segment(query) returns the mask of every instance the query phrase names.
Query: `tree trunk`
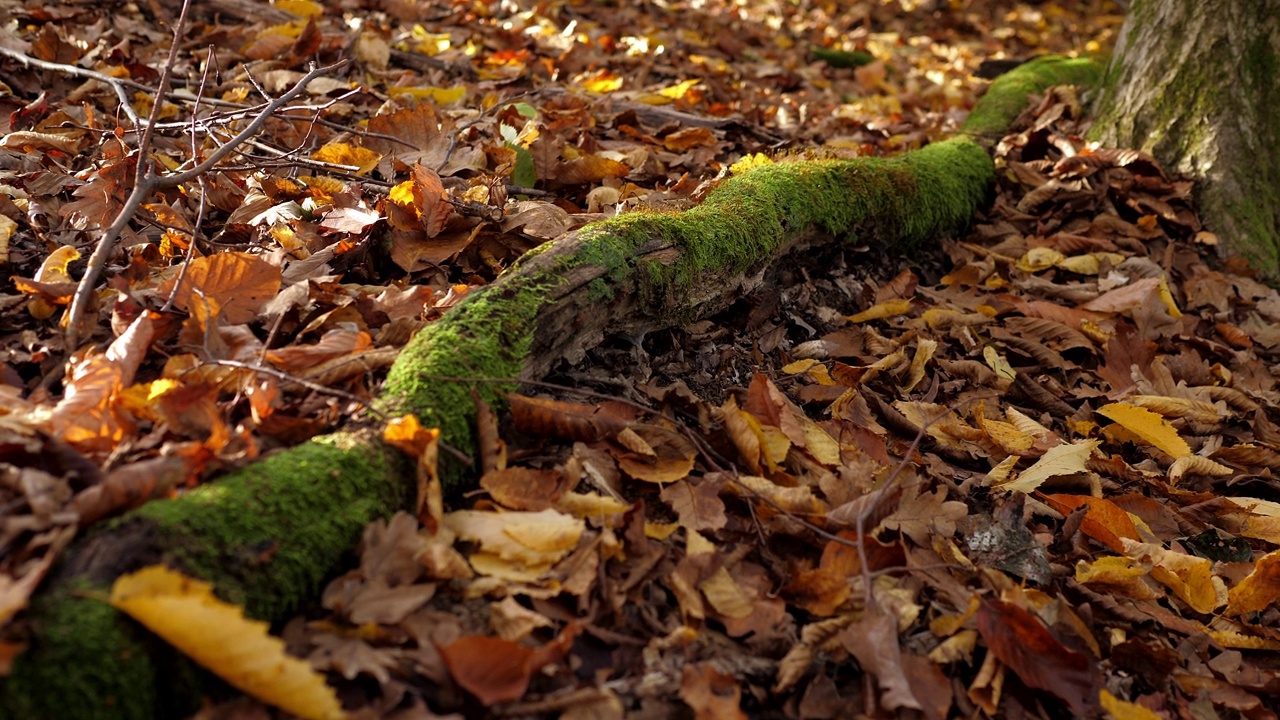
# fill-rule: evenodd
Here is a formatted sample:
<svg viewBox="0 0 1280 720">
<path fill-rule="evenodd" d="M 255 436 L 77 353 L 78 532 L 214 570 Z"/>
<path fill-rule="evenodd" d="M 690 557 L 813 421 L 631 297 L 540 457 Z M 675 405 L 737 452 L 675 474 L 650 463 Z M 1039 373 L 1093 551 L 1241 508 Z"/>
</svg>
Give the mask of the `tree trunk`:
<svg viewBox="0 0 1280 720">
<path fill-rule="evenodd" d="M 1196 198 L 1208 229 L 1218 236 L 1226 250 L 1242 255 L 1270 282 L 1280 281 L 1280 111 L 1280 9 L 1275 0 L 1134 0 L 1098 97 L 1093 137 L 1108 146 L 1140 149 L 1152 153 L 1168 169 L 1196 180 Z"/>
</svg>

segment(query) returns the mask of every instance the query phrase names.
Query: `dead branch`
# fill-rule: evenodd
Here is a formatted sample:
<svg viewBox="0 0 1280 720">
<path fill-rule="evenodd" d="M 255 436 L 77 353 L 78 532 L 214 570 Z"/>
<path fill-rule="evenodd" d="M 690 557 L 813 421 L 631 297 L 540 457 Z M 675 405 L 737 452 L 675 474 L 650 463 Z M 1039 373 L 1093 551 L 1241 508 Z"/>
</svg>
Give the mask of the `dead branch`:
<svg viewBox="0 0 1280 720">
<path fill-rule="evenodd" d="M 284 105 L 302 92 L 313 79 L 343 67 L 348 61 L 342 60 L 326 66 L 314 67 L 285 92 L 267 104 L 242 131 L 212 153 L 202 162 L 188 170 L 170 175 L 157 175 L 146 156 L 151 137 L 145 133 L 139 145 L 139 178 L 124 205 L 95 247 L 73 299 L 68 315 L 67 332 L 67 348 L 74 349 L 80 341 L 79 328 L 97 282 L 121 234 L 143 202 L 156 190 L 173 187 L 189 181 L 208 171 L 256 134 L 266 122 Z M 158 101 L 153 106 L 153 115 L 160 105 Z M 182 30 L 183 21 L 179 20 L 178 33 Z"/>
</svg>

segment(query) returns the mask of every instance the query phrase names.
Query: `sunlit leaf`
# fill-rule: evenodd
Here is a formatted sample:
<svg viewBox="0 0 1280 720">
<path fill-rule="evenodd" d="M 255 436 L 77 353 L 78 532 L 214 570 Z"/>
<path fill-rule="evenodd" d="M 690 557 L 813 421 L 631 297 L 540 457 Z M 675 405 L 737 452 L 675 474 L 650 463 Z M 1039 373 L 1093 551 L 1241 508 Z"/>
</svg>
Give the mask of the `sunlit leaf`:
<svg viewBox="0 0 1280 720">
<path fill-rule="evenodd" d="M 245 618 L 241 608 L 221 601 L 213 595 L 213 585 L 188 577 L 162 566 L 152 566 L 119 578 L 113 584 L 110 601 L 113 606 L 129 615 L 201 665 L 244 692 L 302 718 L 321 720 L 345 717 L 333 691 L 306 661 L 287 655 L 283 641 L 269 635 L 267 623 Z"/>
<path fill-rule="evenodd" d="M 845 318 L 851 323 L 857 324 L 873 320 L 898 316 L 907 313 L 911 307 L 911 300 L 906 298 L 898 298 L 876 304 L 859 313 Z"/>
<path fill-rule="evenodd" d="M 321 147 L 312 154 L 312 158 L 323 162 L 357 168 L 356 174 L 363 175 L 373 170 L 377 165 L 382 156 L 378 153 L 368 149 L 354 146 L 340 142 L 334 142 Z"/>
<path fill-rule="evenodd" d="M 1031 493 L 1051 477 L 1076 474 L 1085 471 L 1087 460 L 1101 442 L 1096 440 L 1083 440 L 1069 444 L 1061 444 L 1049 449 L 1035 464 L 1018 474 L 1015 480 L 998 485 L 999 489 Z"/>
<path fill-rule="evenodd" d="M 1229 616 L 1235 616 L 1262 611 L 1280 598 L 1280 551 L 1273 551 L 1257 559 L 1253 571 L 1234 587 L 1229 590 L 1228 603 L 1224 613 Z"/>
<path fill-rule="evenodd" d="M 1114 403 L 1097 408 L 1097 413 L 1114 421 L 1130 432 L 1176 459 L 1190 454 L 1190 448 L 1173 427 L 1161 416 L 1144 408 L 1125 403 Z"/>
<path fill-rule="evenodd" d="M 281 269 L 256 255 L 238 252 L 226 252 L 197 258 L 190 262 L 185 277 L 174 298 L 175 305 L 189 312 L 193 304 L 198 303 L 209 308 L 214 315 L 219 313 L 223 322 L 234 325 L 248 322 L 257 317 L 264 304 L 276 295 L 281 285 Z M 168 296 L 177 280 L 176 276 L 161 285 L 158 291 L 162 296 Z"/>
</svg>

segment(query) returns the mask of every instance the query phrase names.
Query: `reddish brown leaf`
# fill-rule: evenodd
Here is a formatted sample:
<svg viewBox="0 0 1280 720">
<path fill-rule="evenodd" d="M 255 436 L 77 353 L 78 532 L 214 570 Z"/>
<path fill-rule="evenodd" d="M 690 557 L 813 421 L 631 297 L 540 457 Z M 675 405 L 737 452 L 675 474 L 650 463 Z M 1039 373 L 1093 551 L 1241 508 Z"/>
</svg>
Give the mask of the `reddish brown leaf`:
<svg viewBox="0 0 1280 720">
<path fill-rule="evenodd" d="M 1095 666 L 1089 658 L 1064 646 L 1035 615 L 1011 603 L 994 600 L 983 602 L 978 612 L 978 630 L 990 651 L 1029 687 L 1049 691 L 1066 702 L 1075 716 L 1083 716 L 1096 707 L 1098 694 L 1098 679 Z"/>
</svg>

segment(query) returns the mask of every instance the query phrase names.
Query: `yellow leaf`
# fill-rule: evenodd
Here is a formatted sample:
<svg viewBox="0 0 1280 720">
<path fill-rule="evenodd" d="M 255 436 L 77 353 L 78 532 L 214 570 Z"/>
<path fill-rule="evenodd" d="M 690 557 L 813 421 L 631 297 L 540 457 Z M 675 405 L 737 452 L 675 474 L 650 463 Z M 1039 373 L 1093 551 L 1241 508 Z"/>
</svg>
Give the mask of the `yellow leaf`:
<svg viewBox="0 0 1280 720">
<path fill-rule="evenodd" d="M 357 168 L 356 175 L 363 175 L 373 170 L 377 165 L 382 155 L 369 149 L 352 146 L 346 143 L 332 142 L 316 150 L 312 155 L 313 159 L 328 163 Z"/>
<path fill-rule="evenodd" d="M 276 0 L 273 3 L 277 9 L 282 10 L 295 16 L 305 18 L 318 17 L 324 15 L 324 5 L 310 0 Z"/>
<path fill-rule="evenodd" d="M 1175 301 L 1168 286 L 1167 279 L 1163 276 L 1161 276 L 1157 291 L 1160 299 L 1165 304 L 1170 316 L 1176 319 L 1181 317 L 1182 314 L 1177 306 Z"/>
<path fill-rule="evenodd" d="M 1105 689 L 1101 689 L 1099 700 L 1104 710 L 1115 720 L 1160 720 L 1161 716 L 1146 707 L 1117 698 Z"/>
<path fill-rule="evenodd" d="M 9 240 L 18 225 L 14 220 L 4 215 L 0 215 L 0 264 L 7 264 L 9 261 Z"/>
<path fill-rule="evenodd" d="M 782 372 L 789 374 L 797 374 L 806 373 L 813 366 L 819 364 L 819 361 L 814 359 L 803 359 L 792 362 L 786 365 L 781 368 Z"/>
<path fill-rule="evenodd" d="M 1097 413 L 1115 422 L 1147 443 L 1177 459 L 1191 454 L 1190 448 L 1173 427 L 1163 417 L 1149 410 L 1126 403 L 1112 403 L 1097 409 Z"/>
<path fill-rule="evenodd" d="M 452 44 L 451 35 L 447 33 L 431 33 L 421 25 L 415 24 L 411 32 L 413 40 L 416 44 L 413 50 L 428 56 L 434 56 L 451 48 Z"/>
<path fill-rule="evenodd" d="M 990 345 L 983 347 L 983 356 L 986 363 L 997 375 L 1008 380 L 1012 380 L 1016 379 L 1016 372 L 1004 357 Z"/>
<path fill-rule="evenodd" d="M 421 100 L 429 99 L 440 105 L 444 105 L 458 101 L 465 97 L 467 90 L 465 86 L 459 86 L 450 88 L 431 87 L 388 87 L 387 92 L 393 96 L 406 96 Z"/>
<path fill-rule="evenodd" d="M 1019 459 L 1019 455 L 1009 455 L 988 472 L 985 479 L 984 485 L 991 486 L 999 486 L 1007 481 Z"/>
<path fill-rule="evenodd" d="M 1019 269 L 1029 273 L 1033 273 L 1050 268 L 1066 259 L 1062 253 L 1051 248 L 1043 247 L 1031 248 L 1024 256 L 1017 261 L 1016 265 Z"/>
<path fill-rule="evenodd" d="M 847 317 L 848 321 L 855 324 L 877 319 L 881 319 L 901 315 L 909 311 L 911 306 L 911 299 L 899 298 L 876 304 L 857 314 Z"/>
<path fill-rule="evenodd" d="M 388 194 L 388 199 L 397 204 L 407 208 L 413 208 L 414 200 L 413 189 L 414 185 L 412 180 L 406 180 L 392 187 Z"/>
<path fill-rule="evenodd" d="M 581 86 L 588 92 L 598 94 L 602 94 L 612 92 L 619 89 L 623 84 L 623 78 L 607 69 L 602 69 L 589 78 L 583 79 Z"/>
<path fill-rule="evenodd" d="M 1063 258 L 1056 265 L 1057 268 L 1082 275 L 1097 275 L 1100 269 L 1101 264 L 1098 258 L 1093 255 L 1081 255 Z"/>
<path fill-rule="evenodd" d="M 1059 445 L 1049 449 L 1037 462 L 1018 475 L 1016 479 L 998 486 L 1000 489 L 1030 493 L 1051 477 L 1074 474 L 1085 471 L 1087 460 L 1101 442 L 1096 440 L 1086 440 L 1075 443 Z"/>
<path fill-rule="evenodd" d="M 321 720 L 346 717 L 334 693 L 306 661 L 287 655 L 283 641 L 268 634 L 268 623 L 245 618 L 242 609 L 215 598 L 209 583 L 190 578 L 162 566 L 150 566 L 135 573 L 117 578 L 109 598 L 112 606 L 129 615 L 201 665 L 244 692 L 302 718 Z"/>
<path fill-rule="evenodd" d="M 36 273 L 35 281 L 48 284 L 67 284 L 67 292 L 58 296 L 53 302 L 41 296 L 34 297 L 27 306 L 32 316 L 42 320 L 51 316 L 55 310 L 53 303 L 63 304 L 68 301 L 75 288 L 70 286 L 72 280 L 68 273 L 68 267 L 71 262 L 80 258 L 80 252 L 71 246 L 61 246 L 47 256 Z M 20 284 L 18 288 L 23 293 L 34 294 L 38 291 L 28 290 Z"/>
<path fill-rule="evenodd" d="M 915 354 L 908 371 L 907 379 L 902 386 L 903 392 L 910 392 L 924 378 L 926 366 L 932 358 L 937 347 L 937 341 L 922 337 L 918 342 Z"/>
<path fill-rule="evenodd" d="M 1155 590 L 1143 579 L 1147 574 L 1145 569 L 1134 564 L 1132 559 L 1126 557 L 1106 556 L 1089 563 L 1082 560 L 1077 563 L 1075 570 L 1075 578 L 1077 582 L 1089 586 L 1095 591 L 1141 600 L 1150 600 L 1157 597 Z"/>
<path fill-rule="evenodd" d="M 729 169 L 730 175 L 736 175 L 744 173 L 755 168 L 774 164 L 771 158 L 761 153 L 756 153 L 751 155 L 747 155 L 741 158 L 730 165 Z"/>
<path fill-rule="evenodd" d="M 1168 588 L 1196 612 L 1208 614 L 1227 602 L 1227 590 L 1222 579 L 1212 574 L 1212 561 L 1202 558 L 1168 550 L 1157 544 L 1136 542 L 1122 537 L 1126 555 L 1149 566 L 1150 577 Z"/>
<path fill-rule="evenodd" d="M 659 95 L 672 100 L 677 100 L 683 98 L 691 88 L 700 83 L 701 79 L 691 79 L 683 81 L 676 85 L 665 88 L 659 91 Z"/>
</svg>

